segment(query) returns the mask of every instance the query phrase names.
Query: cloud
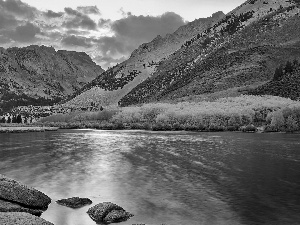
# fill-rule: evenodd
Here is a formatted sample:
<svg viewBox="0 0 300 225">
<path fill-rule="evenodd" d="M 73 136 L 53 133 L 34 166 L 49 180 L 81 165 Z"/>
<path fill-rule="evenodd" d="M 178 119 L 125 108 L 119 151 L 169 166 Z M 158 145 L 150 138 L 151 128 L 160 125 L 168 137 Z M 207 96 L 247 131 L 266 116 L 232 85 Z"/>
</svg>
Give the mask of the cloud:
<svg viewBox="0 0 300 225">
<path fill-rule="evenodd" d="M 119 58 L 115 58 L 108 56 L 96 56 L 98 57 L 94 57 L 93 59 L 96 63 L 100 65 L 104 68 L 112 67 L 113 66 L 117 63 L 120 63 L 126 60 L 127 58 L 123 56 L 124 57 Z"/>
<path fill-rule="evenodd" d="M 69 35 L 71 36 L 64 37 L 61 42 L 62 44 L 66 46 L 81 47 L 89 48 L 93 46 L 92 44 L 92 40 L 81 36 Z"/>
<path fill-rule="evenodd" d="M 29 22 L 28 22 L 24 25 L 23 25 L 16 27 L 15 32 L 12 33 L 11 38 L 15 40 L 15 41 L 24 42 L 31 42 L 35 40 L 36 33 L 37 34 L 41 33 L 41 32 L 40 28 L 36 26 Z"/>
<path fill-rule="evenodd" d="M 36 8 L 32 7 L 25 3 L 19 0 L 9 0 L 3 1 L 5 0 L 0 0 L 0 8 L 1 8 L 5 11 L 15 15 L 16 16 L 22 16 L 28 18 L 33 18 L 35 17 L 35 13 L 39 11 Z"/>
<path fill-rule="evenodd" d="M 109 37 L 102 37 L 98 39 L 98 49 L 103 53 L 104 57 L 113 57 L 117 55 L 122 55 L 127 56 L 140 45 L 145 42 L 149 42 L 153 39 L 158 35 L 164 36 L 168 33 L 172 33 L 181 26 L 185 24 L 184 20 L 181 16 L 177 14 L 172 12 L 168 12 L 160 16 L 155 17 L 153 16 L 136 16 L 129 13 L 123 13 L 126 17 L 119 20 L 112 22 L 108 20 L 100 19 L 98 23 L 100 27 L 109 24 L 115 36 Z"/>
<path fill-rule="evenodd" d="M 149 16 L 137 16 L 131 15 L 127 17 L 123 18 L 112 23 L 111 27 L 117 34 L 124 37 L 133 38 L 137 40 L 147 41 L 154 38 L 158 35 L 164 36 L 168 33 L 173 33 L 176 29 L 185 24 L 183 18 L 177 14 L 173 12 L 167 12 L 162 15 L 157 17 Z"/>
<path fill-rule="evenodd" d="M 17 26 L 18 22 L 14 16 L 6 13 L 7 12 L 5 12 L 1 10 L 0 11 L 0 30 L 3 29 L 5 29 Z"/>
<path fill-rule="evenodd" d="M 97 25 L 95 21 L 93 20 L 88 16 L 78 11 L 71 8 L 65 8 L 65 13 L 71 17 L 66 18 L 66 21 L 64 21 L 63 26 L 70 29 L 71 28 L 79 28 L 91 30 L 95 30 L 97 29 Z"/>
<path fill-rule="evenodd" d="M 51 10 L 41 11 L 19 0 L 0 0 L 0 42 L 2 46 L 23 46 L 30 43 L 50 45 L 54 45 L 58 48 L 64 48 L 70 50 L 86 51 L 95 56 L 95 61 L 106 67 L 125 60 L 142 43 L 149 42 L 158 35 L 164 36 L 168 33 L 173 33 L 176 29 L 185 24 L 185 22 L 181 16 L 172 12 L 168 12 L 158 16 L 136 16 L 129 12 L 119 9 L 124 17 L 116 21 L 100 17 L 102 12 L 95 6 L 80 6 L 75 9 L 66 7 L 63 12 L 55 12 Z"/>
<path fill-rule="evenodd" d="M 106 27 L 108 26 L 113 22 L 109 19 L 105 19 L 101 18 L 100 20 L 99 18 L 98 25 L 100 27 Z"/>
<path fill-rule="evenodd" d="M 82 13 L 85 14 L 92 14 L 99 15 L 101 14 L 99 8 L 98 10 L 97 6 L 79 6 L 78 8 L 77 6 L 77 10 Z"/>
<path fill-rule="evenodd" d="M 58 18 L 62 16 L 63 16 L 64 13 L 63 12 L 59 12 L 57 13 L 51 10 L 46 11 L 48 12 L 44 12 L 44 15 L 49 18 Z"/>
</svg>

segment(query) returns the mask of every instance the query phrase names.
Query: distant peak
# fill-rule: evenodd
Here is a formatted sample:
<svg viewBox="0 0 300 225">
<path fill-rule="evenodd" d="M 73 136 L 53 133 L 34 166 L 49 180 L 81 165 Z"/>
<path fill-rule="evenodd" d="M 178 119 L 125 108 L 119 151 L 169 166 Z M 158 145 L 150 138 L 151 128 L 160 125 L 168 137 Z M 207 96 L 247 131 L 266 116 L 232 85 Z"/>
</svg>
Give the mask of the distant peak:
<svg viewBox="0 0 300 225">
<path fill-rule="evenodd" d="M 217 12 L 212 14 L 212 18 L 218 18 L 226 15 L 222 12 L 224 11 L 219 11 Z"/>
</svg>

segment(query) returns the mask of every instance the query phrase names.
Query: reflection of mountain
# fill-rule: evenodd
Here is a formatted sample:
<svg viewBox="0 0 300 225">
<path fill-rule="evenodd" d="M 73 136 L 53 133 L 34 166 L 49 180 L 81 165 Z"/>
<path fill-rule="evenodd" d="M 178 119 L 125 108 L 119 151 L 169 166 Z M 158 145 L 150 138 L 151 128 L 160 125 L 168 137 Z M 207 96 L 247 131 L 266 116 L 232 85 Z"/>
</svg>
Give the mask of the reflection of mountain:
<svg viewBox="0 0 300 225">
<path fill-rule="evenodd" d="M 299 47 L 300 39 L 299 1 L 269 0 L 249 0 L 225 16 L 220 13 L 209 19 L 204 23 L 200 20 L 180 28 L 174 34 L 156 38 L 151 42 L 142 45 L 132 53 L 130 59 L 118 65 L 99 76 L 80 91 L 78 96 L 70 101 L 68 105 L 82 105 L 87 104 L 89 99 L 102 104 L 113 104 L 117 102 L 122 106 L 147 102 L 178 99 L 185 100 L 211 94 L 222 97 L 240 95 L 239 90 L 252 85 L 259 86 L 272 79 L 275 69 L 280 63 L 284 64 L 288 60 L 300 59 L 300 51 Z"/>
<path fill-rule="evenodd" d="M 42 46 L 28 46 L 30 47 L 18 48 L 0 49 L 0 113 L 2 109 L 6 110 L 17 105 L 25 105 L 36 104 L 41 105 L 53 103 L 78 90 L 84 85 L 102 73 L 103 69 L 95 64 L 86 53 L 81 52 L 59 51 L 55 51 L 54 48 Z"/>
</svg>

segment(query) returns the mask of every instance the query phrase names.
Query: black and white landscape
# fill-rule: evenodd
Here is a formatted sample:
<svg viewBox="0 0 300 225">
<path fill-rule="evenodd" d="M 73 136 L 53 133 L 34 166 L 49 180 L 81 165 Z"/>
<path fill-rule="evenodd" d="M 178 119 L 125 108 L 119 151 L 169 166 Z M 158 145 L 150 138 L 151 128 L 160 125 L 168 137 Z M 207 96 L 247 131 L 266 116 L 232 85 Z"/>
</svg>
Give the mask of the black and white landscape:
<svg viewBox="0 0 300 225">
<path fill-rule="evenodd" d="M 228 1 L 214 0 L 160 1 L 156 0 L 66 1 L 53 0 L 52 3 L 33 0 L 0 0 L 0 224 L 29 224 L 86 225 L 107 223 L 160 225 L 249 224 L 298 224 L 300 220 L 299 187 L 300 167 L 300 155 L 300 0 L 242 0 Z M 39 196 L 47 199 L 46 204 L 36 206 Z"/>
</svg>

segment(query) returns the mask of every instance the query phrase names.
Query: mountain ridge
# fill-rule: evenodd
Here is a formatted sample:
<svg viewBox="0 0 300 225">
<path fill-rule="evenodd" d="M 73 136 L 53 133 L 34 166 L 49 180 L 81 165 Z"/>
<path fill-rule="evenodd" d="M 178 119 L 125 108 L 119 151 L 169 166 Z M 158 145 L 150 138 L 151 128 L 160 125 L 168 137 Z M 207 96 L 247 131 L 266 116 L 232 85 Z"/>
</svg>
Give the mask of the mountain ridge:
<svg viewBox="0 0 300 225">
<path fill-rule="evenodd" d="M 149 102 L 153 101 L 170 100 L 186 96 L 210 93 L 225 90 L 225 88 L 217 89 L 214 87 L 218 84 L 222 85 L 232 83 L 232 78 L 237 77 L 245 80 L 232 86 L 234 88 L 256 82 L 264 82 L 270 79 L 272 71 L 270 69 L 272 65 L 264 65 L 262 60 L 256 60 L 255 53 L 258 57 L 262 57 L 259 53 L 262 49 L 254 49 L 259 46 L 269 46 L 278 44 L 280 48 L 284 48 L 284 43 L 293 41 L 297 44 L 297 39 L 299 32 L 299 7 L 298 3 L 287 1 L 268 1 L 273 8 L 266 13 L 266 7 L 261 9 L 248 1 L 236 9 L 237 13 L 234 11 L 226 15 L 224 19 L 187 42 L 182 48 L 173 54 L 169 59 L 164 61 L 150 79 L 142 83 L 120 100 L 119 104 L 122 106 Z M 286 37 L 286 33 L 281 34 L 282 30 L 289 30 L 292 36 Z M 282 53 L 278 61 L 286 59 L 286 54 Z M 268 53 L 270 58 L 275 50 L 270 49 Z M 254 2 L 259 5 L 266 1 L 258 0 Z M 247 8 L 249 11 L 241 11 L 241 8 Z M 235 65 L 238 72 L 232 71 Z M 262 38 L 268 36 L 264 43 Z M 269 58 L 264 58 L 265 61 L 269 62 Z M 260 77 L 262 70 L 265 75 Z M 256 73 L 260 76 L 253 77 Z M 299 51 L 295 55 L 300 56 Z M 254 61 L 257 65 L 251 65 Z M 223 80 L 228 76 L 229 80 Z M 251 56 L 252 60 L 246 59 Z M 249 51 L 249 52 L 244 53 L 241 51 Z M 224 68 L 226 72 L 224 77 Z M 273 36 L 269 35 L 271 32 Z M 256 37 L 252 34 L 255 33 Z M 275 39 L 270 41 L 271 38 Z"/>
<path fill-rule="evenodd" d="M 94 63 L 88 55 L 83 52 L 79 52 L 60 50 L 57 51 L 52 47 L 33 45 L 21 48 L 14 47 L 6 49 L 0 48 L 0 108 L 4 111 L 8 111 L 15 106 L 33 104 L 49 104 L 57 103 L 66 96 L 79 89 L 87 83 L 103 72 L 102 68 Z"/>
<path fill-rule="evenodd" d="M 154 72 L 160 61 L 164 60 L 175 51 L 180 48 L 183 43 L 198 33 L 201 32 L 225 16 L 222 12 L 218 12 L 207 18 L 198 19 L 183 26 L 178 28 L 173 34 L 169 34 L 164 37 L 158 36 L 150 42 L 140 45 L 137 49 L 133 51 L 129 59 L 115 66 L 104 73 L 88 84 L 76 94 L 70 97 L 74 98 L 65 104 L 68 106 L 87 105 L 91 102 L 95 102 L 99 105 L 104 105 L 115 104 L 132 89 L 139 84 L 145 81 Z"/>
</svg>

